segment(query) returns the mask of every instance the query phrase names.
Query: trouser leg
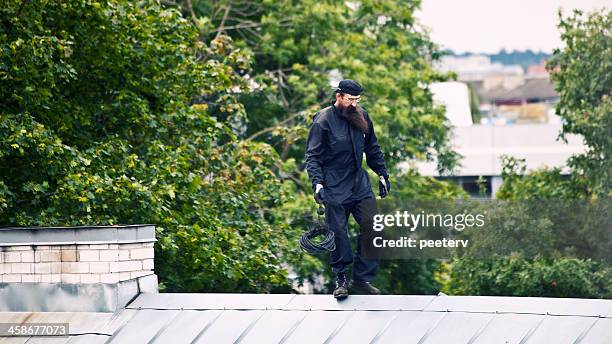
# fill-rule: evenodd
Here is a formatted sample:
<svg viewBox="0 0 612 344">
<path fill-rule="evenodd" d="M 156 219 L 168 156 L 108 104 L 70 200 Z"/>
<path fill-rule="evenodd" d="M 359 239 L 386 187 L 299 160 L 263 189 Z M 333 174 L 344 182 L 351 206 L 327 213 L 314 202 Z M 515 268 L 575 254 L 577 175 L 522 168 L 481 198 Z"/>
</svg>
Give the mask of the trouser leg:
<svg viewBox="0 0 612 344">
<path fill-rule="evenodd" d="M 373 232 L 373 218 L 377 211 L 376 201 L 375 198 L 368 198 L 362 200 L 351 209 L 354 218 L 360 226 L 360 233 L 358 237 L 357 248 L 357 253 L 355 256 L 353 267 L 353 280 L 361 282 L 372 282 L 379 264 L 377 259 L 368 259 L 365 255 L 362 249 L 363 240 L 371 240 Z"/>
<path fill-rule="evenodd" d="M 347 225 L 349 212 L 343 205 L 327 203 L 325 208 L 326 214 L 326 222 L 329 227 L 329 229 L 333 231 L 336 248 L 335 250 L 331 252 L 331 264 L 332 272 L 337 275 L 337 274 L 346 272 L 348 266 L 353 262 L 353 258 L 351 246 L 348 234 L 348 227 Z"/>
</svg>

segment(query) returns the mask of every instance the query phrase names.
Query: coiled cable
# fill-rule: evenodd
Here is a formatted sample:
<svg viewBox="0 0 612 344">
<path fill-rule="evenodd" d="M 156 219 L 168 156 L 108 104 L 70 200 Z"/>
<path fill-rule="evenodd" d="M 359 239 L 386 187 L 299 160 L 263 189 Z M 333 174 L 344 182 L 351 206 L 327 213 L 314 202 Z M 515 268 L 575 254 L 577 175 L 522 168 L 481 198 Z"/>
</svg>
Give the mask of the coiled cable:
<svg viewBox="0 0 612 344">
<path fill-rule="evenodd" d="M 313 225 L 311 229 L 303 234 L 300 239 L 300 245 L 301 249 L 310 254 L 319 254 L 334 251 L 336 247 L 334 237 L 334 233 L 329 229 L 324 220 L 322 222 L 321 217 L 324 213 L 324 208 L 321 204 L 317 211 L 319 218 Z M 315 237 L 323 236 L 322 240 L 318 240 L 314 241 Z"/>
</svg>

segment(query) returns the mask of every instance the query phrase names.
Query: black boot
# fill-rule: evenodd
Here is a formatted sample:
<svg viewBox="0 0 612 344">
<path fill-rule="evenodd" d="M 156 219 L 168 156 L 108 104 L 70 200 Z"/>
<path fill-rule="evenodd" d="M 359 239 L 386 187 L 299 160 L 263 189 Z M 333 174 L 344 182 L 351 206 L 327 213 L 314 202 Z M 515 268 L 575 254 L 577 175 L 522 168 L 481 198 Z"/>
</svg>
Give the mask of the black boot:
<svg viewBox="0 0 612 344">
<path fill-rule="evenodd" d="M 345 274 L 341 273 L 336 276 L 336 286 L 333 292 L 334 299 L 335 298 L 339 300 L 346 298 L 348 295 L 348 282 L 345 276 Z"/>
<path fill-rule="evenodd" d="M 353 294 L 366 295 L 378 295 L 380 294 L 380 290 L 372 285 L 370 282 L 367 282 L 353 281 L 351 287 L 351 293 Z"/>
</svg>

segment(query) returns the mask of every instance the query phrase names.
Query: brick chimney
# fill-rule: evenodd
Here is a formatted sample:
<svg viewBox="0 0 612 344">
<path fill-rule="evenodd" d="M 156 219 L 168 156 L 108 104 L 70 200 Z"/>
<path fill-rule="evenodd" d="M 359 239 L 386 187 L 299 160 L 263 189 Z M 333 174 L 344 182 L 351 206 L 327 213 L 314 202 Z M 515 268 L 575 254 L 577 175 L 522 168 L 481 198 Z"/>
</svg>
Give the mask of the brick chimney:
<svg viewBox="0 0 612 344">
<path fill-rule="evenodd" d="M 154 272 L 154 255 L 155 227 L 151 225 L 132 225 L 126 226 L 12 228 L 0 228 L 0 311 L 69 311 L 114 312 L 121 309 L 141 292 L 157 292 L 157 278 Z"/>
</svg>

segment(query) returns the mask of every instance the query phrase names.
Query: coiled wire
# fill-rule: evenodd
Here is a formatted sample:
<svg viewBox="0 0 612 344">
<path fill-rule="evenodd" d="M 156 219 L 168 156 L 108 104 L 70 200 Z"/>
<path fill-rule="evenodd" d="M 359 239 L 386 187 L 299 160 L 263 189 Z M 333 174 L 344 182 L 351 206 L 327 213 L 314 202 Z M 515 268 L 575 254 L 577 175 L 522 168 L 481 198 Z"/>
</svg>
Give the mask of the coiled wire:
<svg viewBox="0 0 612 344">
<path fill-rule="evenodd" d="M 334 251 L 336 247 L 334 237 L 334 233 L 329 229 L 324 220 L 321 219 L 321 215 L 325 214 L 323 206 L 320 206 L 317 212 L 319 217 L 318 221 L 314 222 L 311 229 L 303 234 L 300 239 L 300 245 L 301 249 L 310 254 L 319 254 Z M 324 236 L 321 241 L 314 241 L 312 240 L 319 236 Z"/>
</svg>

